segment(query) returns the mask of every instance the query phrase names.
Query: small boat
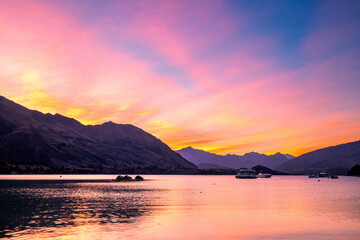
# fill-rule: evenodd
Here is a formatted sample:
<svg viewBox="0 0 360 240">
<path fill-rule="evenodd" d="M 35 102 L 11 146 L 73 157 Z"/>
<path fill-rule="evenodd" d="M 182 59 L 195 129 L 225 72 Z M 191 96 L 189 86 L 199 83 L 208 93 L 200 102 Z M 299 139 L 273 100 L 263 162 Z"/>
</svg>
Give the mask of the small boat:
<svg viewBox="0 0 360 240">
<path fill-rule="evenodd" d="M 257 178 L 256 173 L 256 171 L 242 168 L 242 170 L 241 168 L 235 177 L 238 179 L 253 179 Z"/>
<path fill-rule="evenodd" d="M 257 178 L 270 178 L 272 175 L 273 174 L 265 173 L 259 173 L 257 176 Z"/>
<path fill-rule="evenodd" d="M 330 176 L 328 172 L 324 171 L 323 171 L 319 173 L 319 177 L 325 178 L 329 178 Z"/>
<path fill-rule="evenodd" d="M 319 178 L 319 175 L 315 174 L 311 174 L 313 175 L 309 175 L 308 178 Z"/>
<path fill-rule="evenodd" d="M 330 178 L 333 179 L 337 179 L 340 178 L 336 175 L 330 175 Z"/>
</svg>

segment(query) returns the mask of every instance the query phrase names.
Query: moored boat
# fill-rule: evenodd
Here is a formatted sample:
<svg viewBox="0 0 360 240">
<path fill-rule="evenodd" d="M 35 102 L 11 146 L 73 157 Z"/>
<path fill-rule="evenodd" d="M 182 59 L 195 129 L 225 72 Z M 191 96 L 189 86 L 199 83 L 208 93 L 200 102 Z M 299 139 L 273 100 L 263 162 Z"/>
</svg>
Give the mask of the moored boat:
<svg viewBox="0 0 360 240">
<path fill-rule="evenodd" d="M 333 179 L 337 179 L 340 178 L 336 175 L 330 175 L 330 178 Z"/>
<path fill-rule="evenodd" d="M 319 173 L 319 177 L 325 178 L 329 178 L 330 176 L 328 172 L 324 171 L 323 171 Z"/>
<path fill-rule="evenodd" d="M 257 178 L 256 173 L 256 171 L 243 168 L 242 169 L 241 168 L 235 177 L 238 179 L 253 179 Z"/>
<path fill-rule="evenodd" d="M 257 176 L 257 178 L 270 178 L 272 175 L 273 174 L 265 173 L 259 173 Z"/>
<path fill-rule="evenodd" d="M 308 178 L 319 178 L 319 175 L 315 174 L 311 174 L 313 175 L 309 175 Z"/>
</svg>

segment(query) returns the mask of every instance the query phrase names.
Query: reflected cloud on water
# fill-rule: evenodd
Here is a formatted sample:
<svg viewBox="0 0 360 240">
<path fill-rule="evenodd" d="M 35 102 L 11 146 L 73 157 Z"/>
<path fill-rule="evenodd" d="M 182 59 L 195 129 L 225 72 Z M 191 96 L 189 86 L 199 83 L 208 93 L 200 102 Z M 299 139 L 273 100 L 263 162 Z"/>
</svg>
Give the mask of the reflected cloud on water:
<svg viewBox="0 0 360 240">
<path fill-rule="evenodd" d="M 89 180 L 46 180 L 36 181 L 32 180 L 22 181 L 26 177 L 18 176 L 18 180 L 0 180 L 0 237 L 10 237 L 16 239 L 103 239 L 105 235 L 107 240 L 116 239 L 171 239 L 176 240 L 221 239 L 355 239 L 360 233 L 360 207 L 359 194 L 360 178 L 342 177 L 336 180 L 326 179 L 319 182 L 303 176 L 274 176 L 270 179 L 238 180 L 231 176 L 156 176 L 146 176 L 149 181 L 133 182 L 117 182 L 98 180 L 101 176 L 87 176 Z M 66 176 L 75 178 L 84 176 Z M 109 176 L 112 180 L 116 176 Z"/>
</svg>

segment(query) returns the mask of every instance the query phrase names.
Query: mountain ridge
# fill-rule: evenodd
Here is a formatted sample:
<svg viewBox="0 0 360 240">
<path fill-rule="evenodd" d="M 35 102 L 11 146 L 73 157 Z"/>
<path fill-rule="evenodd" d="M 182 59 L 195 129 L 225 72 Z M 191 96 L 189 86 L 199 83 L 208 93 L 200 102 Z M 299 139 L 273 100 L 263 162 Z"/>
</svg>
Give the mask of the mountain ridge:
<svg viewBox="0 0 360 240">
<path fill-rule="evenodd" d="M 200 149 L 195 149 L 190 146 L 176 151 L 180 154 L 186 159 L 191 162 L 197 165 L 204 164 L 213 164 L 225 167 L 236 169 L 243 167 L 250 168 L 256 165 L 262 165 L 273 169 L 287 161 L 290 154 L 286 156 L 280 153 L 276 153 L 272 155 L 268 155 L 255 152 L 250 152 L 243 155 L 230 154 L 224 155 L 220 155 L 208 152 Z"/>
<path fill-rule="evenodd" d="M 326 170 L 334 174 L 341 174 L 345 175 L 347 171 L 357 164 L 360 164 L 360 140 L 352 142 L 344 143 L 315 150 L 301 155 L 295 158 L 290 160 L 279 166 L 279 170 L 297 174 L 305 174 L 318 173 L 323 170 Z"/>
<path fill-rule="evenodd" d="M 44 114 L 38 111 L 28 109 L 0 95 L 0 162 L 4 164 L 38 164 L 55 168 L 84 169 L 104 170 L 103 172 L 112 172 L 123 169 L 151 169 L 177 172 L 181 169 L 185 170 L 197 170 L 196 166 L 180 156 L 159 139 L 139 128 L 130 124 L 118 124 L 111 122 L 107 122 L 97 125 L 84 125 L 75 119 L 66 117 L 59 114 Z"/>
</svg>

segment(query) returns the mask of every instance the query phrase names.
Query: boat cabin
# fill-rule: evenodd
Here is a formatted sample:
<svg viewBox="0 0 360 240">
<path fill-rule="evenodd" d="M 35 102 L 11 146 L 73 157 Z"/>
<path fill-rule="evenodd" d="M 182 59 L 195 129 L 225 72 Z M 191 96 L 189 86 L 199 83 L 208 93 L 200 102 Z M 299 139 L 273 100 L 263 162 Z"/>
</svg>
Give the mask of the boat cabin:
<svg viewBox="0 0 360 240">
<path fill-rule="evenodd" d="M 248 169 L 240 169 L 235 177 L 238 178 L 243 178 L 248 179 L 257 178 L 256 173 L 256 171 Z"/>
</svg>

